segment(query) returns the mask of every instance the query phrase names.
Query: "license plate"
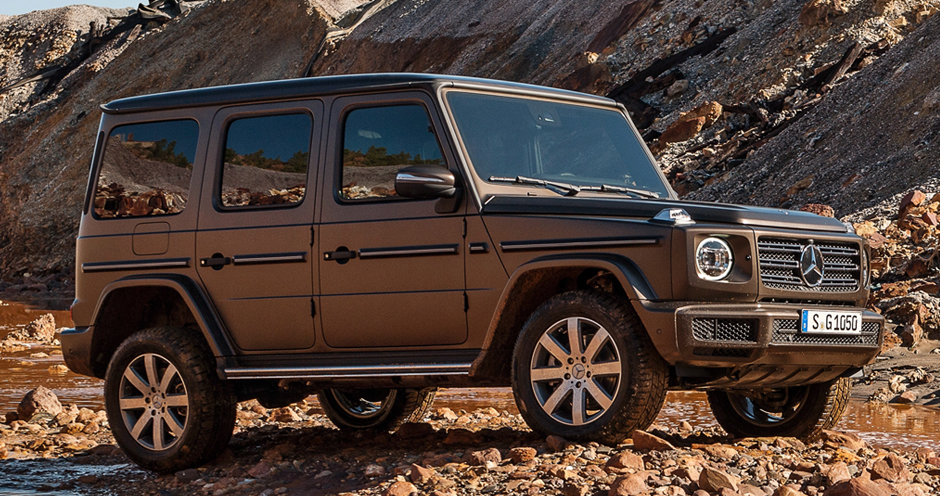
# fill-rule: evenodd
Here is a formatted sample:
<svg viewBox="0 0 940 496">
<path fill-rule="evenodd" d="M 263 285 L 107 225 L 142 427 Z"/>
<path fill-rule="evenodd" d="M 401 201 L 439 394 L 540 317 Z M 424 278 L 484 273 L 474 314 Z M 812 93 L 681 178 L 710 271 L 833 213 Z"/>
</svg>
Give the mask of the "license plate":
<svg viewBox="0 0 940 496">
<path fill-rule="evenodd" d="M 801 333 L 818 333 L 860 335 L 862 327 L 862 312 L 831 311 L 802 310 Z"/>
</svg>

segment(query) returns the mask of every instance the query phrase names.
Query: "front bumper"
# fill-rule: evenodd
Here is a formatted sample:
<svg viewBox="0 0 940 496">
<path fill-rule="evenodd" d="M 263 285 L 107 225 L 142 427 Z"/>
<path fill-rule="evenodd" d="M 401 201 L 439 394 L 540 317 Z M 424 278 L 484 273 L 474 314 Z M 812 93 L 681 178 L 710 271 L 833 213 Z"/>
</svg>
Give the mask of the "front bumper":
<svg viewBox="0 0 940 496">
<path fill-rule="evenodd" d="M 64 329 L 61 333 L 59 337 L 64 360 L 69 369 L 78 374 L 89 376 L 95 376 L 91 363 L 91 348 L 93 331 L 93 327 L 79 327 L 75 328 Z"/>
<path fill-rule="evenodd" d="M 831 380 L 853 372 L 872 361 L 880 351 L 883 338 L 884 318 L 878 314 L 856 307 L 767 303 L 733 304 L 702 304 L 685 302 L 658 307 L 655 312 L 661 317 L 669 313 L 675 330 L 675 347 L 662 355 L 676 367 L 678 377 L 690 376 L 693 382 L 716 386 L 764 387 L 806 384 Z M 862 312 L 862 334 L 855 336 L 832 334 L 800 334 L 801 311 L 805 309 Z M 661 345 L 665 341 L 653 339 Z"/>
</svg>

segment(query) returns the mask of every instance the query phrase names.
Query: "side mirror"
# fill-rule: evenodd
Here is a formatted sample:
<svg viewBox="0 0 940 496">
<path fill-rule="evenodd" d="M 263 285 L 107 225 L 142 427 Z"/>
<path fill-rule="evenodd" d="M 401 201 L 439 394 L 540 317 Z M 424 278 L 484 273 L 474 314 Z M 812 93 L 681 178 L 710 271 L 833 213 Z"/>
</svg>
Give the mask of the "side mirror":
<svg viewBox="0 0 940 496">
<path fill-rule="evenodd" d="M 418 199 L 447 198 L 454 197 L 457 193 L 455 176 L 447 169 L 438 165 L 414 165 L 399 170 L 395 180 L 395 189 L 398 195 L 402 197 Z"/>
</svg>

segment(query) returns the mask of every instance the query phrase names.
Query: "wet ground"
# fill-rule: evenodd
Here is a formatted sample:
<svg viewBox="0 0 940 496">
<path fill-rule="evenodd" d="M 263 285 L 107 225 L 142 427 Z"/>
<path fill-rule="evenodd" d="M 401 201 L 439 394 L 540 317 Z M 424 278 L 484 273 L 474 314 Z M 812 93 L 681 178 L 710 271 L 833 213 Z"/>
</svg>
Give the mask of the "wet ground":
<svg viewBox="0 0 940 496">
<path fill-rule="evenodd" d="M 101 381 L 62 371 L 58 366 L 63 363 L 60 353 L 53 347 L 35 345 L 27 350 L 0 355 L 0 414 L 13 411 L 25 393 L 41 384 L 53 390 L 64 404 L 70 403 L 97 411 L 103 408 Z M 872 446 L 906 451 L 940 446 L 940 407 L 866 403 L 863 398 L 854 398 L 837 428 L 841 431 L 856 433 Z M 122 460 L 101 460 L 97 457 L 77 456 L 72 458 L 0 461 L 0 496 L 35 493 L 61 495 L 80 494 L 81 484 L 71 487 L 76 481 L 120 477 L 134 478 L 140 470 Z M 432 409 L 448 408 L 460 414 L 490 407 L 510 415 L 518 414 L 510 389 L 506 388 L 441 389 Z M 683 421 L 689 421 L 697 429 L 716 428 L 717 424 L 709 411 L 704 392 L 674 392 L 669 394 L 667 402 L 656 423 L 665 428 L 677 429 Z M 4 301 L 0 306 L 0 339 L 12 328 L 23 325 L 50 311 Z M 70 326 L 68 311 L 53 311 L 58 326 Z M 314 396 L 308 399 L 313 412 L 320 410 Z"/>
</svg>

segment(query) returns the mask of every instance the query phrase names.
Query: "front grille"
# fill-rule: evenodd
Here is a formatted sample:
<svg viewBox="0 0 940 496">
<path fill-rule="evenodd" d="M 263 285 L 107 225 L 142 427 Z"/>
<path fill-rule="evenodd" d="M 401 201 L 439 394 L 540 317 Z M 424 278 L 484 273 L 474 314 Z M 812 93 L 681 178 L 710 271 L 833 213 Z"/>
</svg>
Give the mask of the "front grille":
<svg viewBox="0 0 940 496">
<path fill-rule="evenodd" d="M 808 286 L 803 280 L 800 268 L 800 257 L 804 248 L 810 244 L 810 240 L 791 238 L 767 238 L 763 237 L 758 240 L 758 252 L 761 280 L 764 286 L 770 289 L 807 292 L 838 293 L 856 292 L 859 287 L 861 256 L 858 245 L 853 243 L 838 243 L 830 242 L 814 243 L 823 255 L 824 274 L 820 284 L 815 287 Z"/>
<path fill-rule="evenodd" d="M 692 331 L 694 339 L 704 341 L 746 342 L 751 343 L 756 342 L 757 321 L 750 319 L 717 319 L 697 318 L 692 320 Z"/>
<path fill-rule="evenodd" d="M 878 340 L 880 328 L 878 322 L 863 322 L 861 335 L 854 336 L 835 334 L 804 334 L 799 332 L 799 319 L 777 319 L 773 321 L 771 342 L 779 344 L 811 344 L 853 346 L 874 346 L 878 344 Z"/>
</svg>

